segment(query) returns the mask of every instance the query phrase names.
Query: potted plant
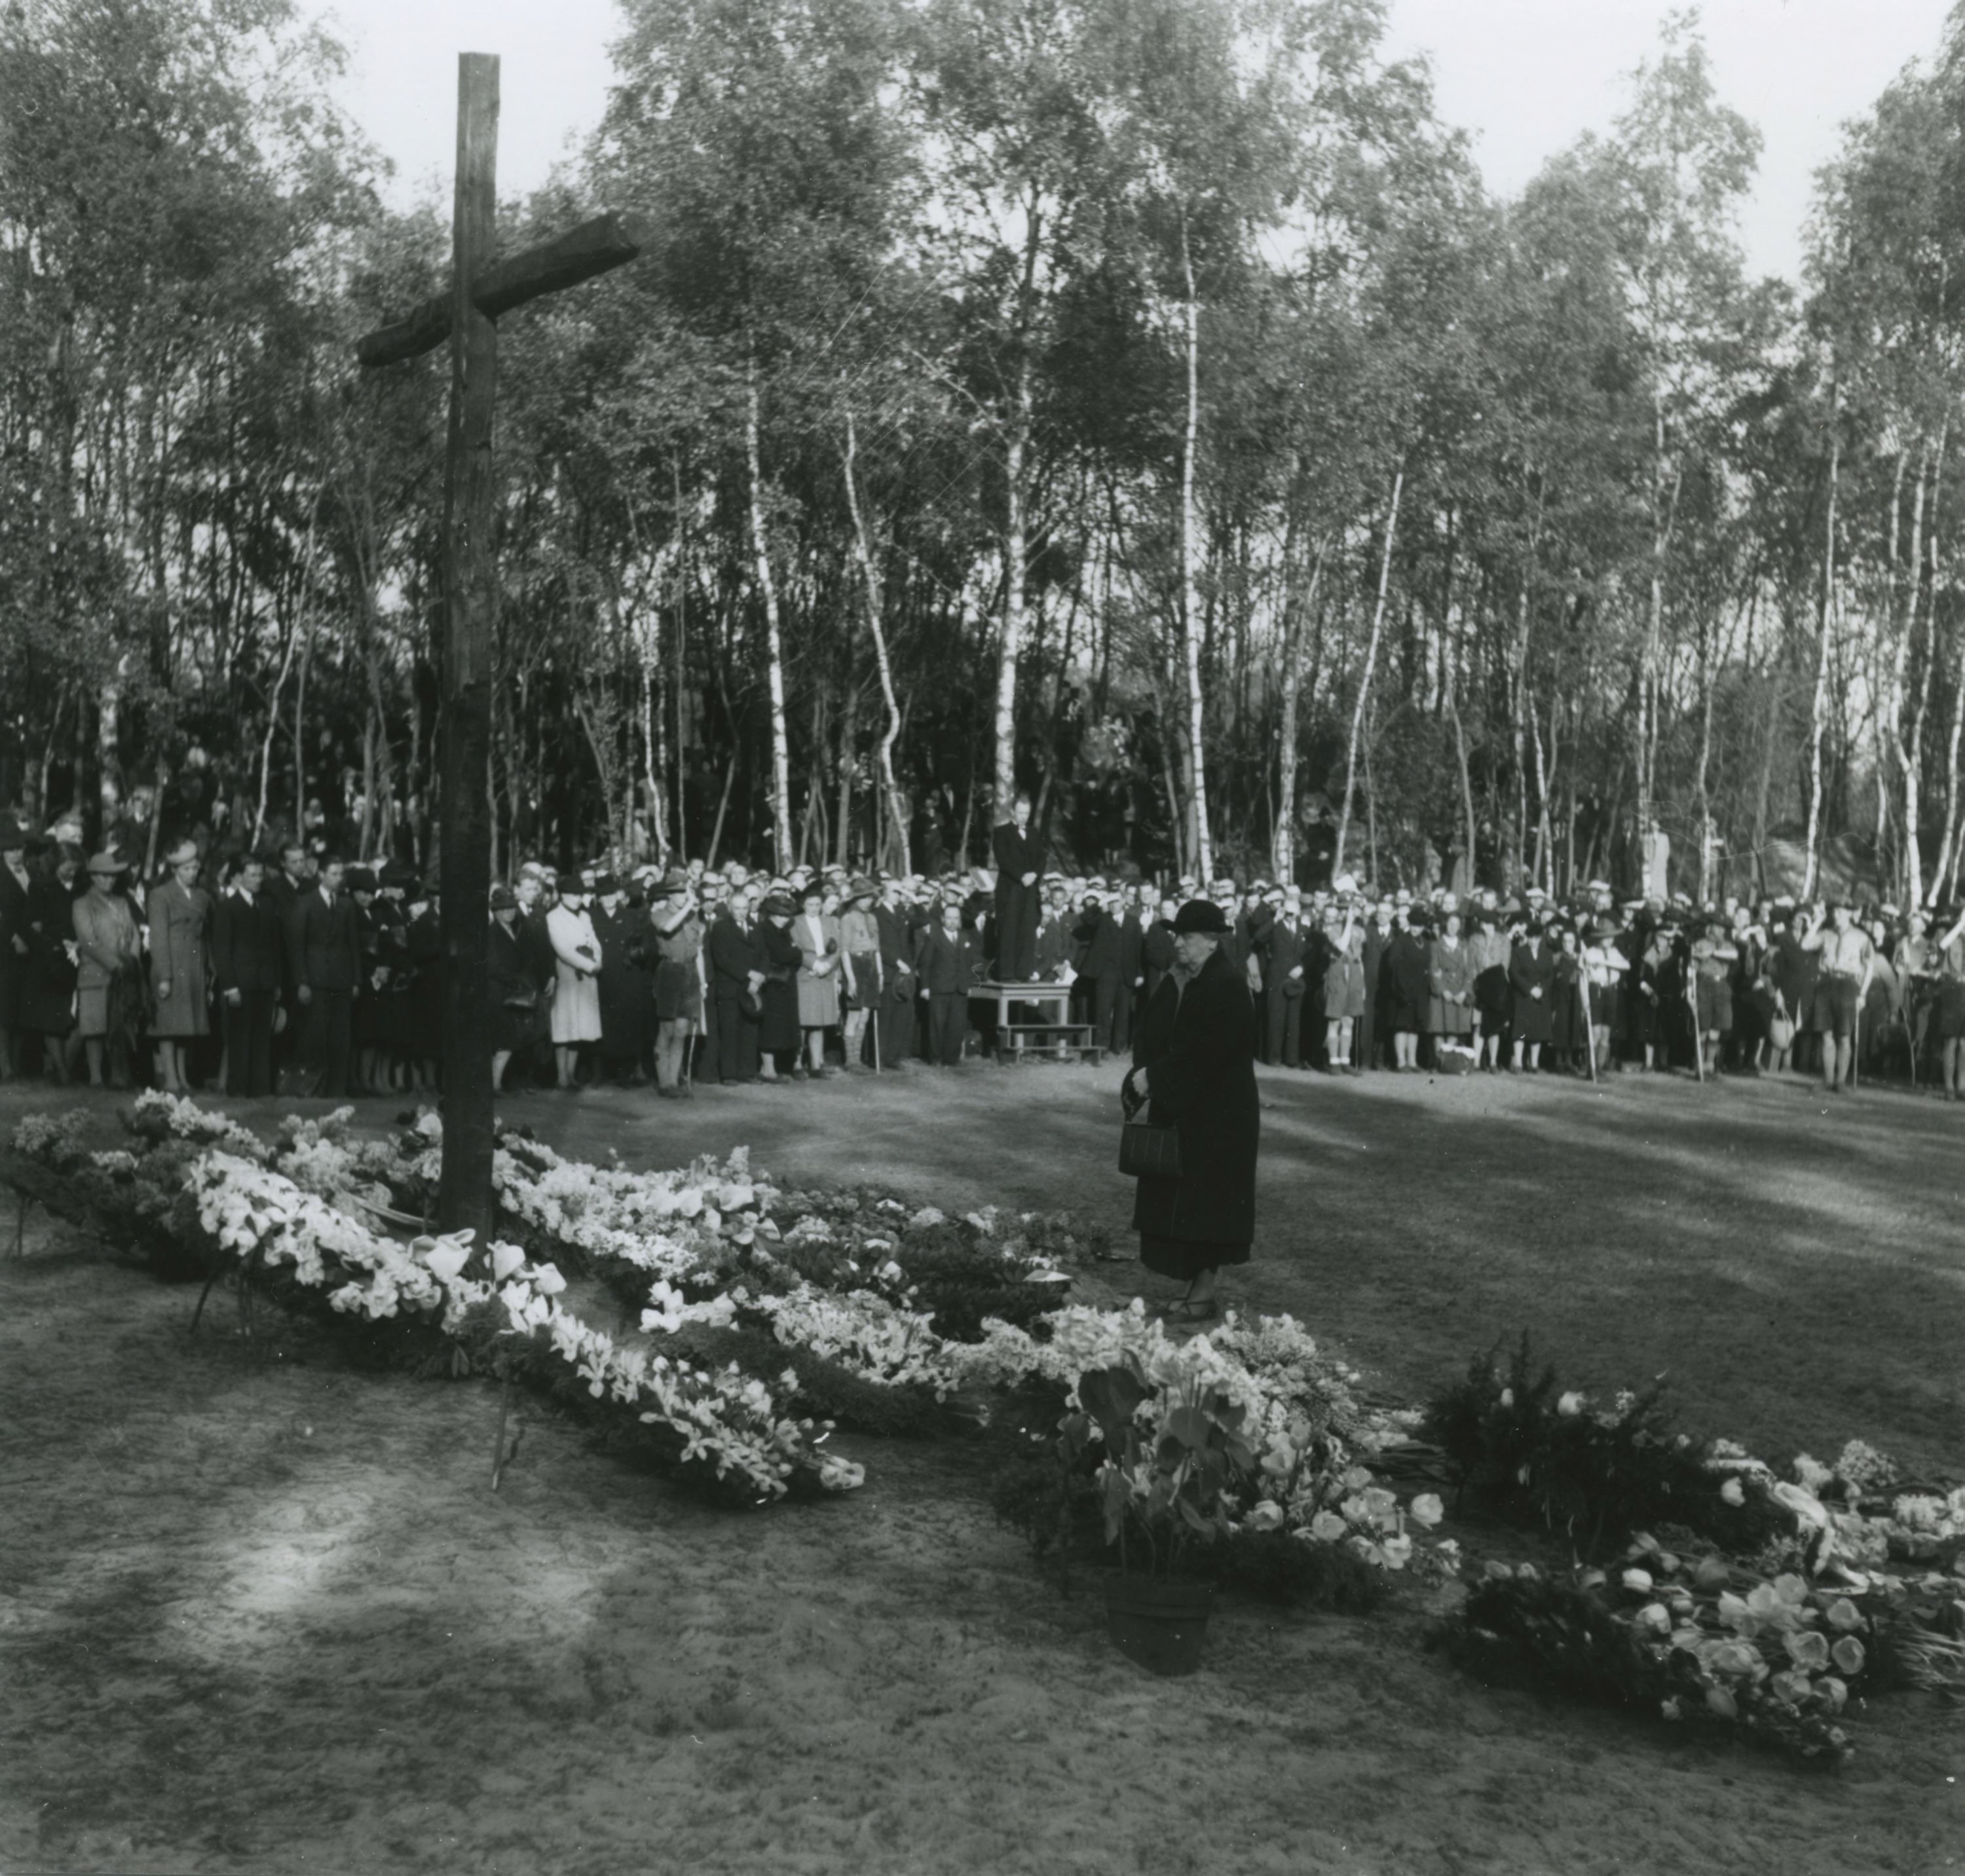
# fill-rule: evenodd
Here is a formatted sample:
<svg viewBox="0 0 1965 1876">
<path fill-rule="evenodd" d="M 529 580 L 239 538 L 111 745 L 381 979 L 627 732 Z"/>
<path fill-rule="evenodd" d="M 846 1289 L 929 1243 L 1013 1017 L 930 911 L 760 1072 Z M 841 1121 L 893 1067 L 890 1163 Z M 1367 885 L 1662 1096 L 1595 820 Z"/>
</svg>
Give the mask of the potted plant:
<svg viewBox="0 0 1965 1876">
<path fill-rule="evenodd" d="M 1241 1433 L 1244 1410 L 1219 1390 L 1191 1382 L 1156 1388 L 1130 1356 L 1124 1365 L 1086 1372 L 1078 1379 L 1079 1411 L 1066 1416 L 1060 1427 L 1062 1453 L 1068 1466 L 1086 1456 L 1095 1430 L 1105 1451 L 1093 1479 L 1108 1542 L 1118 1549 L 1121 1570 L 1106 1585 L 1109 1631 L 1121 1652 L 1156 1674 L 1178 1675 L 1195 1671 L 1212 1605 L 1213 1587 L 1194 1573 L 1195 1553 L 1220 1539 L 1228 1527 L 1227 1493 L 1239 1476 L 1253 1469 L 1254 1454 Z M 1139 1411 L 1150 1401 L 1159 1410 L 1142 1421 Z"/>
</svg>

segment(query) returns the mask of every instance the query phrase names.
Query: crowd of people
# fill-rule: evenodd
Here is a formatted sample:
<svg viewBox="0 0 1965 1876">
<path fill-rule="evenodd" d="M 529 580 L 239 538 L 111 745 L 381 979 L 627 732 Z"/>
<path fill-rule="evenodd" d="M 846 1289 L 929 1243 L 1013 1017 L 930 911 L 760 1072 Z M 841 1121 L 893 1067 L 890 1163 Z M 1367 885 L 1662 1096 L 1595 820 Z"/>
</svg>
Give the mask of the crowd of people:
<svg viewBox="0 0 1965 1876">
<path fill-rule="evenodd" d="M 500 1088 L 645 1085 L 677 1099 L 703 1083 L 782 1084 L 817 1076 L 950 1067 L 993 1048 L 1002 1008 L 1040 1047 L 1130 1053 L 1138 1018 L 1175 959 L 1177 907 L 1205 899 L 1225 915 L 1222 949 L 1254 999 L 1263 1061 L 1321 1073 L 1816 1073 L 1832 1090 L 1886 1078 L 1960 1092 L 1965 1038 L 1965 920 L 1885 906 L 1616 899 L 1600 880 L 1562 906 L 1542 893 L 1372 892 L 1345 874 L 1316 890 L 1273 882 L 1069 877 L 1044 867 L 1022 801 L 994 837 L 994 864 L 930 879 L 802 867 L 770 876 L 738 864 L 522 866 L 492 892 L 489 939 L 494 1074 Z M 435 1088 L 440 1068 L 443 959 L 436 884 L 401 861 L 360 866 L 297 841 L 265 855 L 176 840 L 149 867 L 114 844 L 91 856 L 62 828 L 41 836 L 0 823 L 0 1073 L 233 1093 L 397 1094 Z M 1053 999 L 1022 1007 L 980 985 L 1050 986 Z M 1068 986 L 1068 1021 L 1056 1020 L 1058 986 Z"/>
</svg>

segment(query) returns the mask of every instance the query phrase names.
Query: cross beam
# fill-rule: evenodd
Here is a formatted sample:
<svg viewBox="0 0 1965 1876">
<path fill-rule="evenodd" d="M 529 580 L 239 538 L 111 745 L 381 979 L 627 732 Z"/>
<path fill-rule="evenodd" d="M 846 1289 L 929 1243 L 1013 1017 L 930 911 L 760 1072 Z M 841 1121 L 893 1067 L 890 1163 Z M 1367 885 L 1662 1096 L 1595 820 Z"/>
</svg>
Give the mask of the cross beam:
<svg viewBox="0 0 1965 1876">
<path fill-rule="evenodd" d="M 635 259 L 641 249 L 634 230 L 620 216 L 608 212 L 580 224 L 565 234 L 494 263 L 479 275 L 471 297 L 474 307 L 487 318 L 494 320 L 535 298 L 580 284 Z M 434 349 L 451 338 L 454 293 L 448 291 L 425 301 L 405 319 L 365 335 L 357 343 L 357 357 L 362 365 L 373 368 L 403 362 Z"/>
<path fill-rule="evenodd" d="M 638 245 L 619 218 L 606 214 L 504 260 L 495 259 L 495 177 L 500 62 L 494 55 L 460 54 L 452 273 L 450 292 L 359 341 L 356 354 L 364 366 L 384 366 L 450 343 L 452 379 L 445 479 L 440 821 L 440 924 L 444 957 L 442 1160 L 437 1211 L 443 1230 L 474 1229 L 481 1246 L 489 1241 L 494 1213 L 492 1183 L 494 1125 L 488 929 L 491 819 L 488 791 L 497 580 L 492 438 L 497 360 L 497 317 L 531 300 L 576 285 L 633 259 Z"/>
</svg>

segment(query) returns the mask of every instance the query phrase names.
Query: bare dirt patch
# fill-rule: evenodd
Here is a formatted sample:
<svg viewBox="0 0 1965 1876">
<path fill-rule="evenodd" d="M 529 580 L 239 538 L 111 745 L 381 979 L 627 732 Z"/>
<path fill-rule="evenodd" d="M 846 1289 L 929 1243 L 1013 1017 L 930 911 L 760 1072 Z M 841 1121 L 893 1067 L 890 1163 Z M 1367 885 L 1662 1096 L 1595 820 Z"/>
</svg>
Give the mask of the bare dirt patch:
<svg viewBox="0 0 1965 1876">
<path fill-rule="evenodd" d="M 22 1261 L 0 1263 L 0 1868 L 8 1871 L 1935 1871 L 1965 1865 L 1965 1728 L 1906 1700 L 1855 1717 L 1861 1755 L 1840 1777 L 1468 1680 L 1424 1650 L 1417 1600 L 1361 1620 L 1228 1604 L 1192 1681 L 1153 1682 L 1111 1652 L 1093 1594 L 1059 1598 L 991 1519 L 963 1445 L 853 1441 L 870 1483 L 839 1503 L 716 1511 L 535 1414 L 500 1492 L 487 1490 L 496 1392 L 350 1370 L 301 1327 L 247 1350 L 223 1305 L 196 1340 L 185 1333 L 195 1292 L 157 1285 L 36 1215 Z M 1917 1466 L 1957 1466 L 1961 1428 L 1958 1111 L 1879 1094 L 1825 1114 L 1799 1087 L 1612 1084 L 1603 1095 L 1531 1083 L 1331 1084 L 1266 1076 L 1262 1242 L 1240 1292 L 1255 1308 L 1290 1309 L 1372 1366 L 1385 1394 L 1413 1398 L 1481 1343 L 1529 1327 L 1579 1382 L 1608 1386 L 1671 1366 L 1685 1415 L 1779 1459 L 1858 1434 Z M 1048 1068 L 703 1095 L 690 1107 L 626 1096 L 515 1098 L 510 1114 L 568 1149 L 662 1165 L 742 1142 L 783 1179 L 879 1179 L 926 1201 L 1070 1207 L 1122 1228 L 1127 1193 L 1113 1172 L 1114 1071 Z M 7 1089 L 5 1119 L 37 1103 Z"/>
</svg>

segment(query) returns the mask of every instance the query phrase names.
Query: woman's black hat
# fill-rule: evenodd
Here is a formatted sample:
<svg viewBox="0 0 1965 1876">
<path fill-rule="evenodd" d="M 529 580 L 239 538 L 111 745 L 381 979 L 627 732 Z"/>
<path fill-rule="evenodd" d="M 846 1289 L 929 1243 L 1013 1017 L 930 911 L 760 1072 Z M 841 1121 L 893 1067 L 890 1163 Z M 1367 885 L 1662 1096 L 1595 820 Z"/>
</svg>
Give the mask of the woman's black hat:
<svg viewBox="0 0 1965 1876">
<path fill-rule="evenodd" d="M 1173 922 L 1172 931 L 1177 935 L 1194 933 L 1225 935 L 1233 929 L 1223 909 L 1211 899 L 1194 899 L 1181 906 Z"/>
</svg>

